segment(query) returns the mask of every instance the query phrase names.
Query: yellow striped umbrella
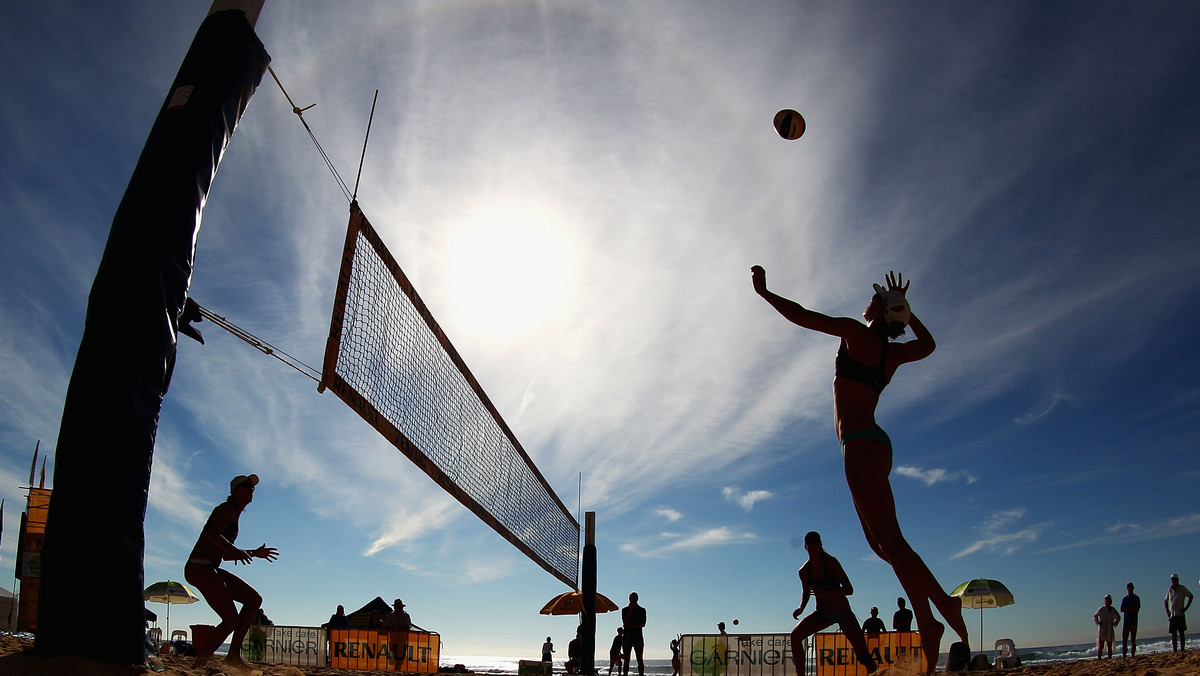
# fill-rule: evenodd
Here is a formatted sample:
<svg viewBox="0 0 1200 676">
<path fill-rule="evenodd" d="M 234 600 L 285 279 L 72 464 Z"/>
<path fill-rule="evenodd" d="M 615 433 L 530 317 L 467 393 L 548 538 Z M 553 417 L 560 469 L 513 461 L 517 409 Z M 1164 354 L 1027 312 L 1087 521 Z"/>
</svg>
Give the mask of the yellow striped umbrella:
<svg viewBox="0 0 1200 676">
<path fill-rule="evenodd" d="M 958 586 L 950 595 L 962 598 L 962 608 L 980 608 L 980 628 L 981 652 L 983 652 L 983 608 L 995 608 L 1015 604 L 1014 596 L 1005 585 L 996 580 L 980 578 L 968 581 Z"/>
</svg>

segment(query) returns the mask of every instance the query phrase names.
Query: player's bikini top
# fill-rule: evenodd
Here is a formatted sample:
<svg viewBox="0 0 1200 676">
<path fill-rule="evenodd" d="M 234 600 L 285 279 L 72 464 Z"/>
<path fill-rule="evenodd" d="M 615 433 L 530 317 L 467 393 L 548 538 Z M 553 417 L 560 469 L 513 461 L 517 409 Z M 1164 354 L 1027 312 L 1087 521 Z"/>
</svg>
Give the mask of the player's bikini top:
<svg viewBox="0 0 1200 676">
<path fill-rule="evenodd" d="M 837 589 L 841 587 L 841 582 L 836 576 L 830 573 L 828 565 L 828 555 L 822 550 L 822 563 L 824 572 L 824 576 L 818 580 L 814 580 L 812 576 L 812 569 L 808 569 L 809 585 L 818 589 Z"/>
<path fill-rule="evenodd" d="M 885 370 L 885 358 L 889 343 L 884 338 L 878 366 L 869 366 L 851 357 L 844 343 L 838 350 L 835 362 L 835 376 L 863 383 L 872 388 L 877 394 L 881 393 L 890 381 Z"/>
</svg>

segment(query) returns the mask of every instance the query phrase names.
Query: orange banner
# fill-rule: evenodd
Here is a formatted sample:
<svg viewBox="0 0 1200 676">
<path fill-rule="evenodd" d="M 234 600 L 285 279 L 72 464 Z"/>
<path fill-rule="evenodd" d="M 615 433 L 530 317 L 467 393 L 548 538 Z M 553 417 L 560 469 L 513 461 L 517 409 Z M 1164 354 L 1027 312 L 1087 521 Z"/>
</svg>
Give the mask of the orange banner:
<svg viewBox="0 0 1200 676">
<path fill-rule="evenodd" d="M 925 673 L 925 666 L 920 644 L 920 634 L 916 632 L 888 632 L 875 634 L 866 634 L 866 645 L 873 659 L 883 668 L 905 663 L 915 673 Z M 813 649 L 816 676 L 866 676 L 867 669 L 858 663 L 854 650 L 843 633 L 819 633 L 810 638 Z"/>
<path fill-rule="evenodd" d="M 353 628 L 329 628 L 330 667 L 335 668 L 393 671 L 411 673 L 435 673 L 439 672 L 440 646 L 440 637 L 437 633 Z"/>
</svg>

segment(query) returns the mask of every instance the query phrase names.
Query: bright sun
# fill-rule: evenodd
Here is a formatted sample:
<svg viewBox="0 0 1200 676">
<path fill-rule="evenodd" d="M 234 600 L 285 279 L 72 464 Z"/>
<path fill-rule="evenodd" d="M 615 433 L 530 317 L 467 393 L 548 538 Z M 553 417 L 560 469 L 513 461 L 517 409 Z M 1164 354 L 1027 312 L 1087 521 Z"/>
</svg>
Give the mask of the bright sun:
<svg viewBox="0 0 1200 676">
<path fill-rule="evenodd" d="M 561 222 L 545 209 L 507 206 L 477 210 L 464 219 L 448 252 L 447 267 L 455 305 L 466 317 L 470 325 L 498 336 L 519 334 L 536 328 L 565 308 L 571 286 L 574 252 Z"/>
</svg>

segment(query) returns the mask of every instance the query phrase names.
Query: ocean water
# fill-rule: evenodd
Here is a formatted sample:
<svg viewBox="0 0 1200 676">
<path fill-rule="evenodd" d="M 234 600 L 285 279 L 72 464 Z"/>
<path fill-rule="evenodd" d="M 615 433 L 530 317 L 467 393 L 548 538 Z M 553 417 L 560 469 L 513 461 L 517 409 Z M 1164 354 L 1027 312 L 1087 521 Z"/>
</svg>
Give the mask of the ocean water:
<svg viewBox="0 0 1200 676">
<path fill-rule="evenodd" d="M 1023 666 L 1090 659 L 1096 659 L 1096 643 L 1033 647 L 1016 646 Z M 443 654 L 440 660 L 442 667 L 451 667 L 460 663 L 469 671 L 482 674 L 492 674 L 504 676 L 516 675 L 520 660 L 528 658 L 476 656 L 455 656 Z M 1171 651 L 1171 642 L 1169 637 L 1142 638 L 1137 641 L 1137 654 L 1151 654 Z M 672 670 L 669 659 L 645 659 L 645 676 L 670 676 Z M 607 676 L 609 663 L 606 655 L 596 657 L 595 664 L 598 674 Z M 1200 650 L 1200 637 L 1187 639 L 1187 650 Z M 555 660 L 554 674 L 564 674 L 562 660 Z M 1120 639 L 1114 642 L 1114 659 L 1120 659 Z M 944 669 L 948 655 L 942 654 L 939 661 L 939 669 Z M 994 657 L 994 650 L 989 648 L 987 652 L 990 662 Z M 631 673 L 636 670 L 636 664 L 631 666 Z M 978 652 L 977 644 L 972 650 Z"/>
</svg>

